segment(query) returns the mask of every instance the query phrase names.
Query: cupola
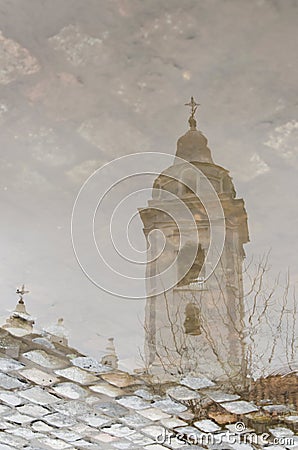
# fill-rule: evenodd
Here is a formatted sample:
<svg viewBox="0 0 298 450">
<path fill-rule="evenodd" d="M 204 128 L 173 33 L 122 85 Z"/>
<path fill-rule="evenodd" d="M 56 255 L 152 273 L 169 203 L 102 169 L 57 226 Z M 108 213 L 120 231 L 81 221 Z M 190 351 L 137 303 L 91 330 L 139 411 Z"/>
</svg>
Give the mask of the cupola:
<svg viewBox="0 0 298 450">
<path fill-rule="evenodd" d="M 188 121 L 190 128 L 185 134 L 178 139 L 177 143 L 177 147 L 176 156 L 187 161 L 192 162 L 202 162 L 207 163 L 214 164 L 211 156 L 211 152 L 207 145 L 208 141 L 206 137 L 196 128 L 197 124 L 194 116 L 199 105 L 199 104 L 195 102 L 193 97 L 191 97 L 191 101 L 185 105 L 191 107 L 191 114 Z"/>
</svg>

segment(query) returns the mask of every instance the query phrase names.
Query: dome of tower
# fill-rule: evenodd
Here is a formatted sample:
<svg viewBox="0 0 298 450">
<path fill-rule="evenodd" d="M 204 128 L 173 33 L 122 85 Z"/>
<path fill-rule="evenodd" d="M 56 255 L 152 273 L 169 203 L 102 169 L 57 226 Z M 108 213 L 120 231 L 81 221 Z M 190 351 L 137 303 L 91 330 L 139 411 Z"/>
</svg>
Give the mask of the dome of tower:
<svg viewBox="0 0 298 450">
<path fill-rule="evenodd" d="M 190 162 L 197 162 L 214 163 L 211 156 L 211 152 L 207 145 L 208 141 L 206 137 L 202 133 L 196 129 L 190 129 L 182 136 L 178 139 L 177 143 L 177 147 L 176 156 Z"/>
</svg>

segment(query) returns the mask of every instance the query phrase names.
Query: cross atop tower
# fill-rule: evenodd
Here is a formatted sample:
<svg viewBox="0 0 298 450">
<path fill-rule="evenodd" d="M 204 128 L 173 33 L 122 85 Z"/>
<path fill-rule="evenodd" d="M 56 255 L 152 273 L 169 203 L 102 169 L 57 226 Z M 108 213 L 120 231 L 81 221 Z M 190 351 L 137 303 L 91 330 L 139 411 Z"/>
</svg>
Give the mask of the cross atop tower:
<svg viewBox="0 0 298 450">
<path fill-rule="evenodd" d="M 23 295 L 27 294 L 28 292 L 29 294 L 29 290 L 25 290 L 25 286 L 24 283 L 20 289 L 18 288 L 16 291 L 16 293 L 20 295 L 20 302 L 22 301 L 23 303 Z"/>
<path fill-rule="evenodd" d="M 201 105 L 195 101 L 193 96 L 191 96 L 191 98 L 190 102 L 185 104 L 185 106 L 187 106 L 191 107 L 191 113 L 188 123 L 189 121 L 189 123 L 191 130 L 196 130 L 196 121 L 194 117 L 195 114 L 197 110 L 197 107 Z"/>
</svg>

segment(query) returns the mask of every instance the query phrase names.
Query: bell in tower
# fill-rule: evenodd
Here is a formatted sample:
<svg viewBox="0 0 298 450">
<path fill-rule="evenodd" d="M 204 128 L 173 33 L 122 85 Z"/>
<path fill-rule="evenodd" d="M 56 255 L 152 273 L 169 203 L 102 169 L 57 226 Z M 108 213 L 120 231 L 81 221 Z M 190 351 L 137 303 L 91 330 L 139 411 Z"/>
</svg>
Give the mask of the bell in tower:
<svg viewBox="0 0 298 450">
<path fill-rule="evenodd" d="M 242 199 L 237 199 L 232 180 L 227 170 L 213 162 L 207 139 L 197 128 L 195 116 L 198 104 L 191 97 L 190 106 L 189 130 L 177 141 L 176 159 L 173 166 L 162 172 L 155 180 L 152 198 L 140 212 L 148 245 L 147 274 L 147 296 L 145 316 L 145 351 L 148 368 L 157 373 L 189 373 L 206 376 L 218 381 L 234 380 L 239 381 L 246 376 L 245 347 L 243 340 L 244 317 L 242 267 L 245 255 L 243 245 L 249 241 L 246 210 Z M 219 203 L 222 214 L 222 225 L 225 237 L 221 248 L 211 250 L 215 237 L 216 219 L 208 211 L 213 208 L 214 198 Z M 176 283 L 162 292 L 154 284 L 157 276 L 165 273 L 167 265 L 176 268 Z M 179 228 L 169 211 L 175 211 L 179 216 L 179 205 L 183 204 L 190 213 L 191 219 L 183 218 Z M 158 237 L 161 233 L 151 233 L 154 229 L 162 233 L 165 239 L 165 244 L 159 257 L 152 257 L 152 252 L 158 245 Z M 217 262 L 212 264 L 210 257 L 212 252 Z M 209 189 L 212 195 L 206 195 L 206 185 Z"/>
</svg>

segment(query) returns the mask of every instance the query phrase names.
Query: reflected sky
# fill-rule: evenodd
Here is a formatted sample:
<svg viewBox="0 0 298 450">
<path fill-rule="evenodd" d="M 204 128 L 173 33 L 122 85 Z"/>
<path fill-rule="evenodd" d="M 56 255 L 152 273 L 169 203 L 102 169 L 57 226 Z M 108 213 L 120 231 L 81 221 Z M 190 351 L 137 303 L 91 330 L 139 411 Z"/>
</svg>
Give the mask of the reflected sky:
<svg viewBox="0 0 298 450">
<path fill-rule="evenodd" d="M 2 69 L 0 74 L 1 176 L 0 190 L 1 206 L 1 279 L 2 295 L 0 315 L 3 321 L 16 302 L 15 288 L 25 281 L 31 292 L 27 299 L 28 310 L 38 318 L 37 325 L 42 327 L 62 316 L 71 333 L 71 344 L 95 356 L 105 346 L 106 338 L 113 334 L 121 359 L 127 363 L 138 355 L 138 347 L 142 347 L 144 301 L 120 300 L 101 291 L 85 277 L 75 259 L 70 238 L 70 220 L 73 204 L 81 185 L 91 173 L 103 164 L 119 156 L 141 151 L 158 151 L 174 154 L 177 138 L 187 130 L 188 111 L 183 105 L 193 94 L 199 102 L 198 126 L 208 138 L 214 161 L 230 170 L 239 197 L 244 197 L 249 218 L 250 244 L 245 246 L 248 256 L 264 253 L 271 249 L 272 274 L 290 269 L 293 284 L 298 281 L 297 248 L 297 213 L 296 202 L 298 158 L 296 85 L 297 79 L 296 18 L 298 4 L 294 1 L 255 0 L 251 1 L 192 0 L 167 2 L 132 0 L 97 1 L 65 0 L 19 2 L 8 0 L 1 7 L 0 61 Z"/>
</svg>

